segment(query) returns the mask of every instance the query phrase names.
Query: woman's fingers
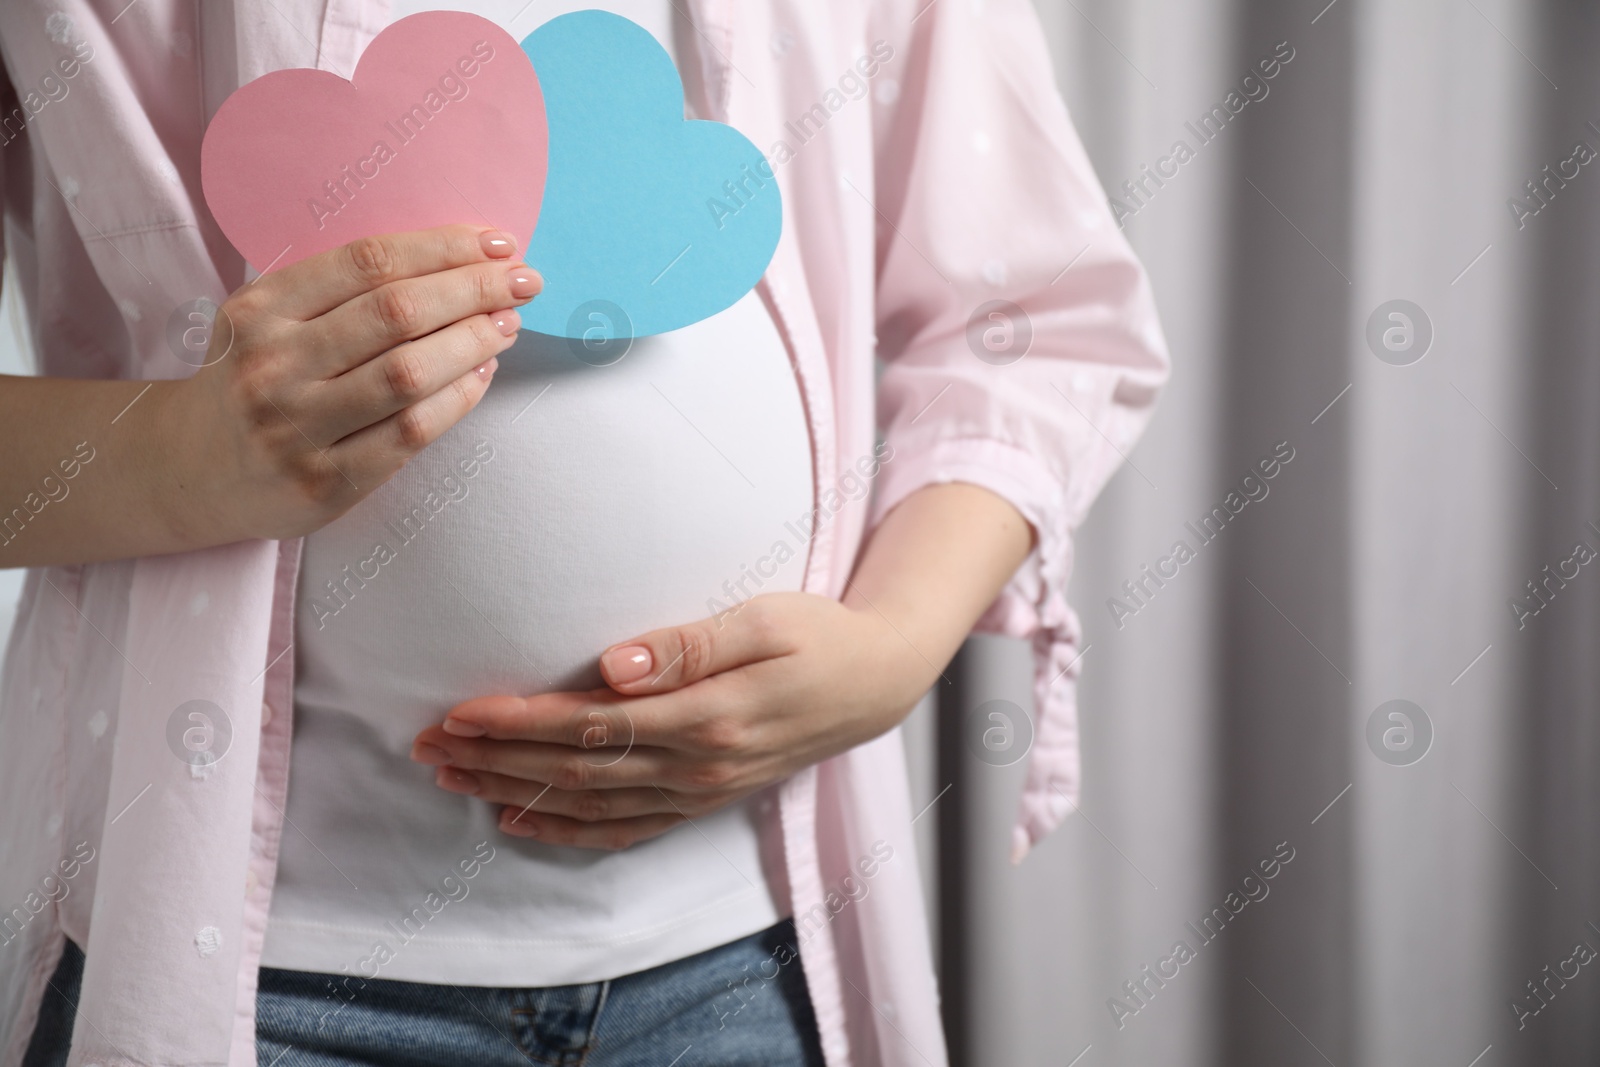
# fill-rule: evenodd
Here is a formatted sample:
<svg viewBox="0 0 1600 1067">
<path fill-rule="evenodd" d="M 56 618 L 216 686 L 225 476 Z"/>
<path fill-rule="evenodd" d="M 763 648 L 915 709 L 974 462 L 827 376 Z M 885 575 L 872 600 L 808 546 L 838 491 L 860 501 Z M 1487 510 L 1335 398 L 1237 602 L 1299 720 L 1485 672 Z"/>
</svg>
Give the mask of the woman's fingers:
<svg viewBox="0 0 1600 1067">
<path fill-rule="evenodd" d="M 325 451 L 325 456 L 365 494 L 384 482 L 413 457 L 441 436 L 465 416 L 482 398 L 499 363 L 492 356 L 487 363 L 458 377 L 433 394 L 341 440 Z"/>
<path fill-rule="evenodd" d="M 578 821 L 591 823 L 651 815 L 673 814 L 695 819 L 724 804 L 733 797 L 686 794 L 651 786 L 571 791 L 557 789 L 547 783 L 502 775 L 486 771 L 468 771 L 451 766 L 436 769 L 436 785 L 445 790 L 485 801 L 542 814 L 558 815 Z"/>
<path fill-rule="evenodd" d="M 752 697 L 757 681 L 740 672 L 710 677 L 692 687 L 650 696 L 625 697 L 606 689 L 582 693 L 551 693 L 527 697 L 495 696 L 476 698 L 453 708 L 437 729 L 446 742 L 464 741 L 484 745 L 530 742 L 583 753 L 589 764 L 609 764 L 632 750 L 653 749 L 671 754 L 674 760 L 701 762 L 738 759 L 748 755 L 751 745 L 760 739 L 760 725 Z"/>
<path fill-rule="evenodd" d="M 451 225 L 427 230 L 363 238 L 259 277 L 250 287 L 253 298 L 263 302 L 281 316 L 305 323 L 355 298 L 389 283 L 474 264 L 508 260 L 518 252 L 515 236 L 479 226 Z"/>
<path fill-rule="evenodd" d="M 515 310 L 507 309 L 487 315 L 476 315 L 453 323 L 425 337 L 401 345 L 329 381 L 316 383 L 306 397 L 306 432 L 315 439 L 336 442 L 428 398 L 514 345 L 521 319 Z"/>
<path fill-rule="evenodd" d="M 608 649 L 601 657 L 601 669 L 606 682 L 620 694 L 639 695 L 671 691 L 750 663 L 782 656 L 794 651 L 791 627 L 785 613 L 791 601 L 782 595 L 752 598 L 733 611 L 685 625 L 661 629 Z"/>
<path fill-rule="evenodd" d="M 586 693 L 560 692 L 525 697 L 498 695 L 471 699 L 451 709 L 441 727 L 447 733 L 457 737 L 548 742 L 590 750 L 624 747 L 634 743 L 658 744 L 661 733 L 655 726 L 655 712 L 640 701 L 628 702 L 606 689 Z M 641 720 L 648 729 L 649 739 L 640 736 Z"/>
<path fill-rule="evenodd" d="M 472 772 L 482 771 L 535 782 L 548 783 L 566 792 L 657 785 L 683 789 L 688 773 L 677 756 L 663 749 L 638 746 L 625 747 L 612 751 L 595 751 L 558 744 L 454 737 L 433 726 L 419 734 L 410 756 L 414 761 L 433 766 L 449 766 Z"/>
<path fill-rule="evenodd" d="M 510 263 L 496 261 L 471 264 L 416 277 L 400 279 L 364 292 L 299 328 L 306 349 L 316 354 L 316 364 L 309 370 L 328 378 L 336 377 L 392 349 L 464 319 L 526 304 L 543 288 L 539 274 L 518 260 Z"/>
<path fill-rule="evenodd" d="M 499 828 L 509 835 L 536 839 L 549 844 L 609 851 L 619 851 L 645 840 L 661 835 L 686 821 L 684 817 L 676 814 L 647 815 L 598 823 L 589 823 L 557 815 L 548 815 L 506 807 L 501 810 Z"/>
</svg>

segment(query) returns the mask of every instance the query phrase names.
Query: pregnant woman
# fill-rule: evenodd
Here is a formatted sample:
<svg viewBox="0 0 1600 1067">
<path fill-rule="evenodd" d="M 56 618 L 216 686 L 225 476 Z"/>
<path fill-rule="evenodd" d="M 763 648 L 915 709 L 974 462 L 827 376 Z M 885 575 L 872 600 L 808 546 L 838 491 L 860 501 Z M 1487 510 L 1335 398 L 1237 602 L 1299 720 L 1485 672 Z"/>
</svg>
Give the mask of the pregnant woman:
<svg viewBox="0 0 1600 1067">
<path fill-rule="evenodd" d="M 898 725 L 974 627 L 1034 640 L 1037 732 L 1012 852 L 1019 858 L 1069 811 L 1077 789 L 1076 624 L 1064 600 L 1072 531 L 1143 425 L 1167 364 L 1144 273 L 1118 232 L 1054 88 L 1037 21 L 1027 0 L 828 2 L 212 0 L 15 0 L 0 11 L 0 173 L 10 285 L 19 287 L 41 377 L 0 378 L 0 566 L 30 568 L 0 692 L 0 1066 L 189 1064 L 907 1065 L 945 1062 Z M 519 39 L 563 11 L 600 5 L 649 29 L 683 73 L 687 114 L 732 123 L 766 151 L 785 194 L 784 237 L 761 285 L 726 311 L 599 365 L 518 326 L 542 279 L 507 236 L 478 224 L 372 237 L 251 280 L 198 197 L 199 140 L 208 117 L 239 83 L 286 66 L 350 72 L 363 47 L 392 20 L 439 5 L 481 14 Z"/>
</svg>

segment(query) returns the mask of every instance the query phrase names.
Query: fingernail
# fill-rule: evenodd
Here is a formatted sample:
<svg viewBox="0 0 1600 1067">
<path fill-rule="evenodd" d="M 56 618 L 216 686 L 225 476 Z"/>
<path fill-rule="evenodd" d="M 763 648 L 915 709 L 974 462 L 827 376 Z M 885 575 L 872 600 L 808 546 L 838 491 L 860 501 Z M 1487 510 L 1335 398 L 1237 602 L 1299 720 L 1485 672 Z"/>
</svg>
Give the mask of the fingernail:
<svg viewBox="0 0 1600 1067">
<path fill-rule="evenodd" d="M 481 787 L 478 779 L 472 774 L 454 768 L 442 767 L 436 771 L 436 785 L 448 791 L 466 795 L 475 795 L 479 792 Z"/>
<path fill-rule="evenodd" d="M 520 328 L 521 319 L 517 311 L 512 308 L 494 313 L 490 316 L 493 323 L 502 335 L 509 337 L 515 336 Z"/>
<path fill-rule="evenodd" d="M 602 667 L 608 680 L 615 684 L 627 684 L 641 679 L 649 674 L 652 668 L 652 657 L 649 648 L 635 645 L 613 649 L 605 653 L 602 658 Z"/>
<path fill-rule="evenodd" d="M 500 822 L 500 826 L 503 832 L 516 836 L 535 838 L 539 836 L 537 828 L 520 813 L 516 816 L 510 815 L 511 808 L 504 808 Z"/>
<path fill-rule="evenodd" d="M 437 746 L 422 742 L 416 742 L 414 746 L 410 757 L 413 761 L 429 765 L 439 766 L 450 763 L 453 757 L 449 752 Z"/>
<path fill-rule="evenodd" d="M 508 273 L 508 286 L 512 295 L 519 300 L 525 301 L 530 300 L 542 290 L 542 279 L 537 272 L 525 266 L 519 266 L 511 269 Z"/>
<path fill-rule="evenodd" d="M 511 235 L 495 230 L 489 230 L 480 235 L 480 244 L 485 254 L 493 258 L 507 258 L 516 252 L 516 244 Z"/>
<path fill-rule="evenodd" d="M 481 380 L 486 382 L 490 380 L 498 367 L 498 362 L 497 357 L 491 357 L 489 360 L 475 368 L 474 372 Z"/>
<path fill-rule="evenodd" d="M 446 732 L 458 737 L 474 738 L 486 736 L 488 730 L 480 724 L 447 716 L 441 726 Z"/>
</svg>

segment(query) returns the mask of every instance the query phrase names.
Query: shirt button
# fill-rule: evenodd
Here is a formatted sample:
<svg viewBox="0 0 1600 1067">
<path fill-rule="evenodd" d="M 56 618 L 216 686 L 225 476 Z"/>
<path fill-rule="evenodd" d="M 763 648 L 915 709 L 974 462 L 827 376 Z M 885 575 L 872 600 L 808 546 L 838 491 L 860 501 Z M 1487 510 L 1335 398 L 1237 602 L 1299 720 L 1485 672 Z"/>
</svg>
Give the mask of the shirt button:
<svg viewBox="0 0 1600 1067">
<path fill-rule="evenodd" d="M 261 709 L 261 726 L 264 728 L 270 723 L 273 716 L 273 709 L 269 703 L 263 702 Z"/>
</svg>

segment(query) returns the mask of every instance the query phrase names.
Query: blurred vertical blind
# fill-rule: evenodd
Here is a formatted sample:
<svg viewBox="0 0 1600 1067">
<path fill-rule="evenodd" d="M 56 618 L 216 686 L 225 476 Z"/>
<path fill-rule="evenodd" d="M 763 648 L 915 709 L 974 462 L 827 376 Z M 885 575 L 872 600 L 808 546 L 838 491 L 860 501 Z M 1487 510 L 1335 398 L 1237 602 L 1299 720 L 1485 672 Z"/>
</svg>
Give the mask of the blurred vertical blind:
<svg viewBox="0 0 1600 1067">
<path fill-rule="evenodd" d="M 938 859 L 942 974 L 955 1058 L 965 1065 L 1539 1065 L 1600 1063 L 1600 717 L 1597 713 L 1600 406 L 1600 181 L 1599 10 L 1590 5 L 1479 0 L 1038 0 L 1066 99 L 1125 228 L 1151 271 L 1174 355 L 1174 376 L 1149 432 L 1081 531 L 1072 597 L 1087 631 L 1080 695 L 1087 755 L 1083 807 L 1018 869 L 1006 857 L 1021 768 L 984 764 L 962 748 L 961 723 L 988 699 L 1027 703 L 1026 655 L 1003 640 L 969 642 L 940 701 Z"/>
</svg>

